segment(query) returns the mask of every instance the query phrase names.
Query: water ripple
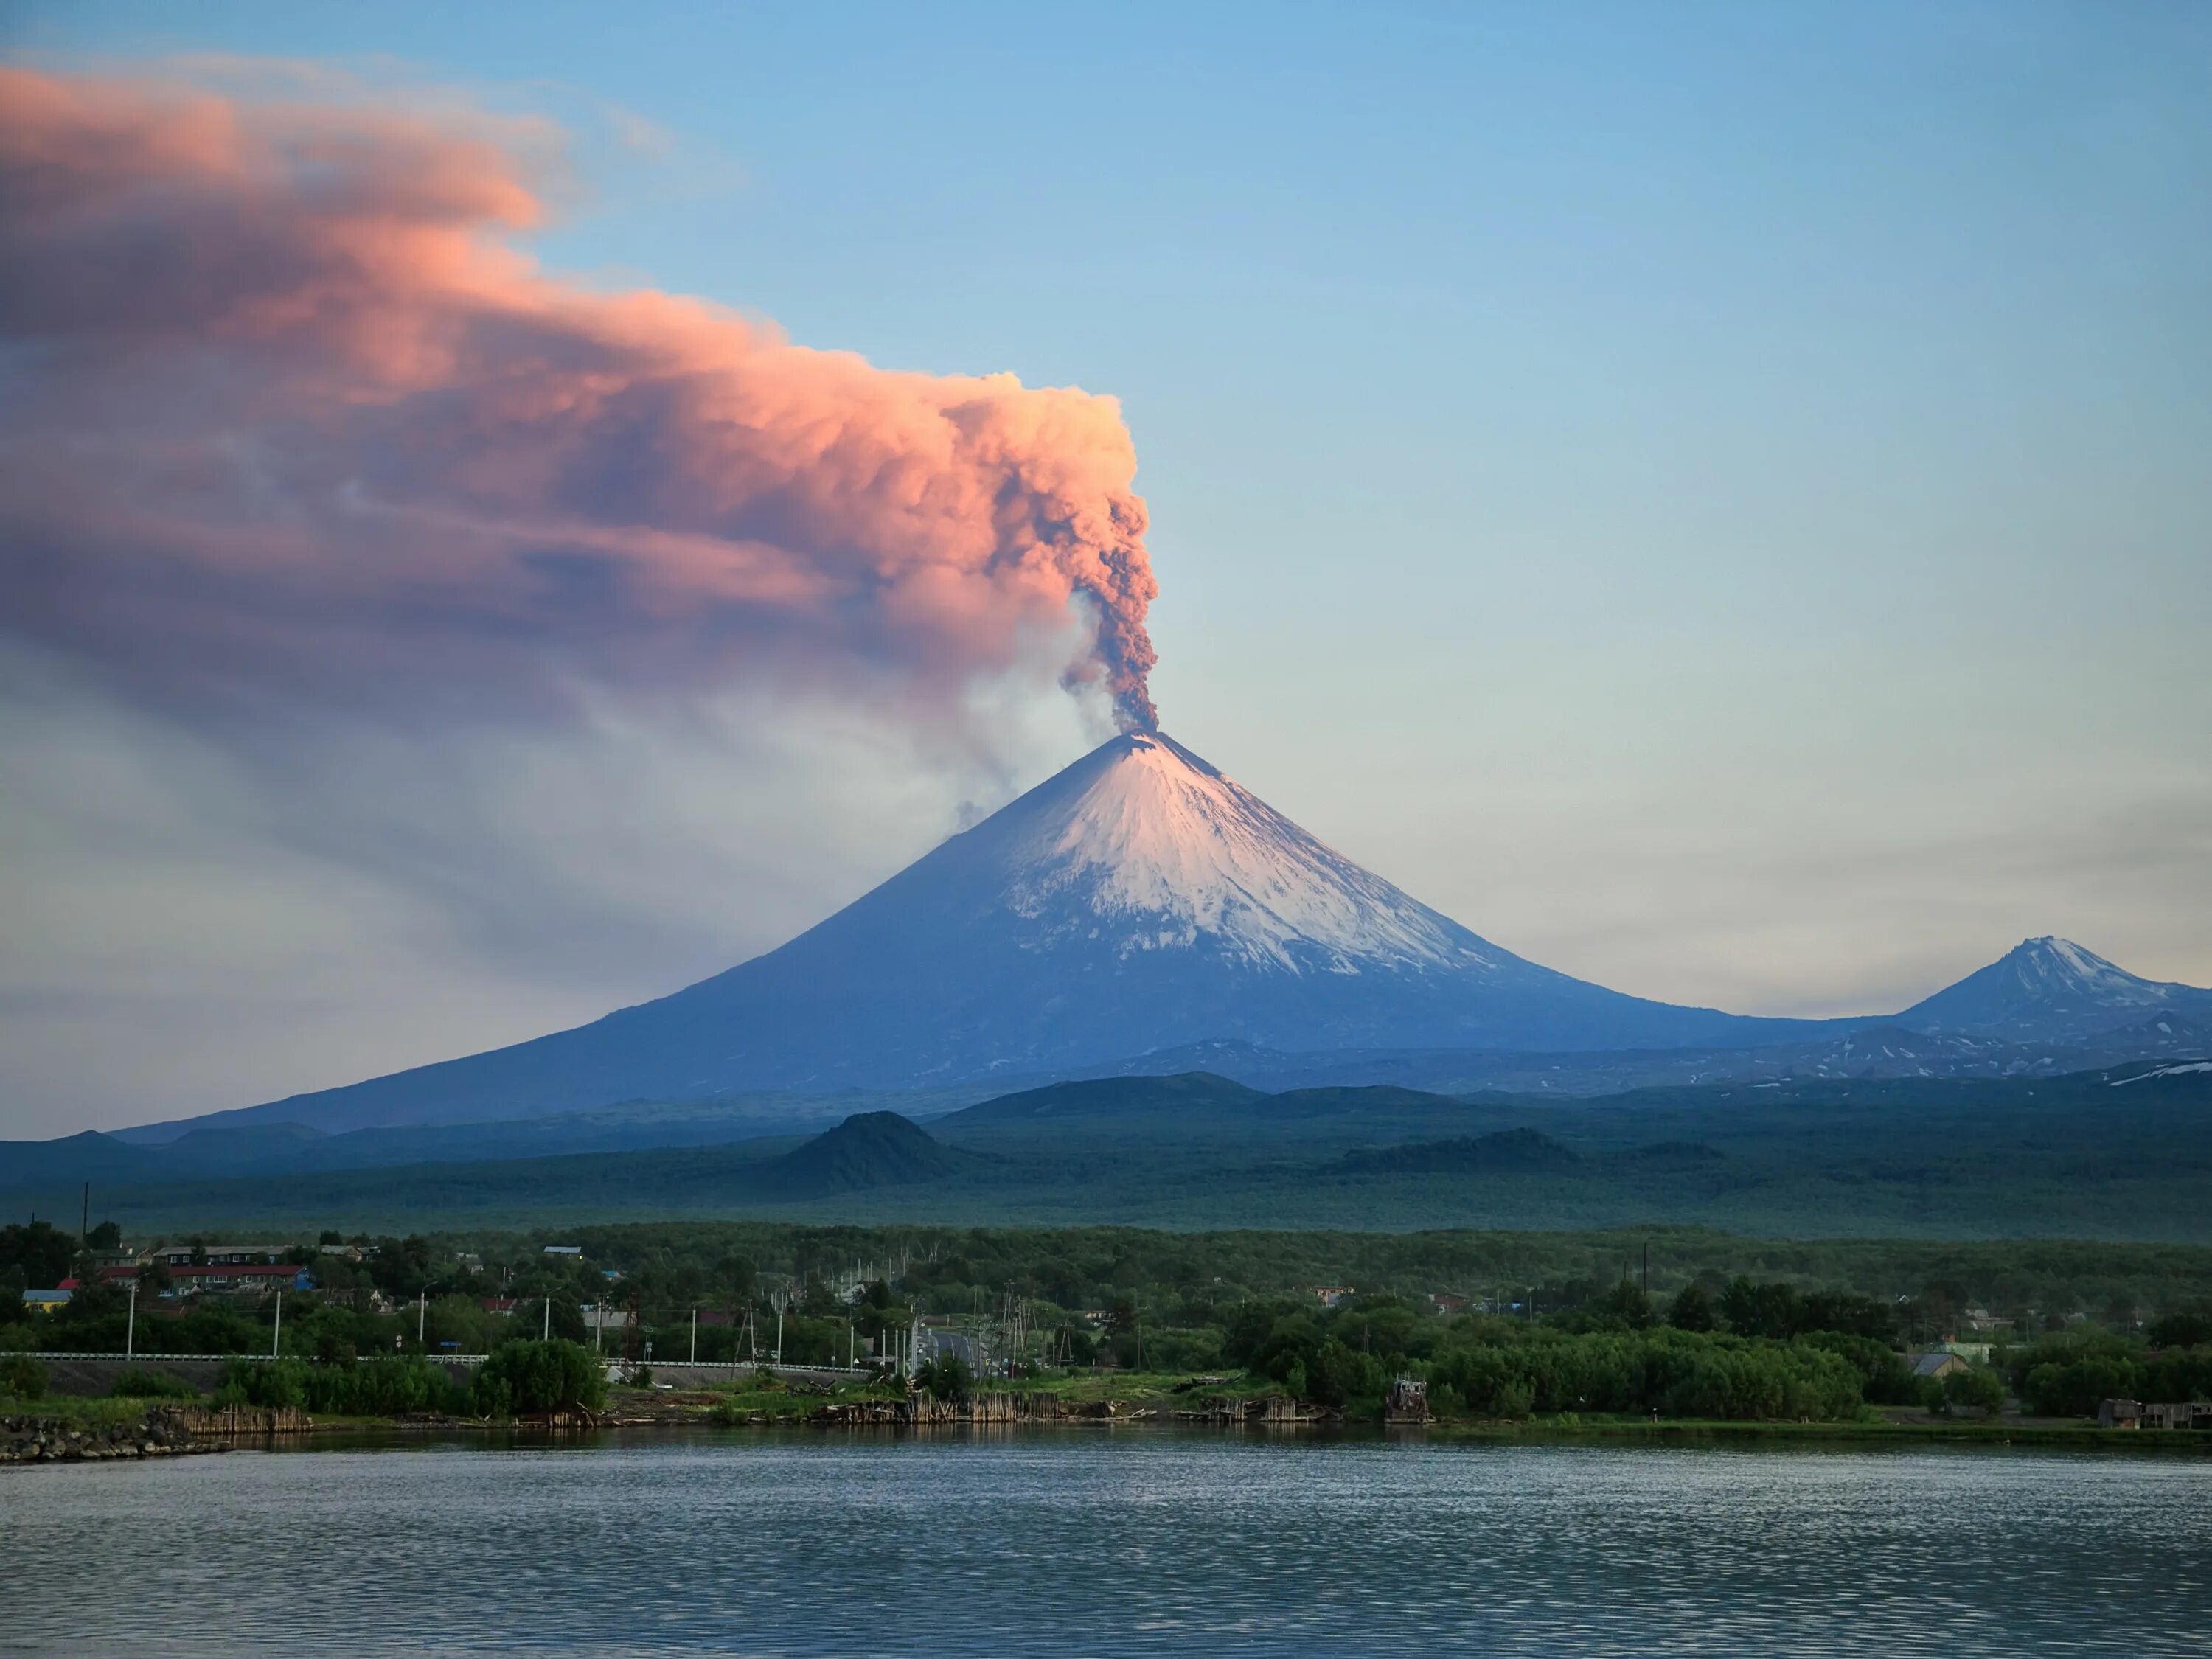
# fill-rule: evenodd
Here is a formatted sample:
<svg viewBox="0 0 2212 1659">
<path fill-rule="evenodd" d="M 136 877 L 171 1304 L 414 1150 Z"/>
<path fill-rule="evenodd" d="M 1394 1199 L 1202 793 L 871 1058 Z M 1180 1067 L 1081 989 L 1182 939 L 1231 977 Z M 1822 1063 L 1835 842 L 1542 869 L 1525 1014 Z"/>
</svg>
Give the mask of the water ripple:
<svg viewBox="0 0 2212 1659">
<path fill-rule="evenodd" d="M 2212 1625 L 2212 1463 L 2038 1453 L 1462 1447 L 1354 1441 L 1277 1443 L 1115 1431 L 957 1440 L 752 1435 L 605 1440 L 585 1448 L 255 1453 L 147 1465 L 9 1470 L 0 1480 L 0 1651 L 86 1653 L 148 1645 L 176 1656 L 268 1651 L 797 1656 L 963 1653 L 1541 1656 L 2037 1654 L 2154 1656 L 2206 1653 Z"/>
</svg>

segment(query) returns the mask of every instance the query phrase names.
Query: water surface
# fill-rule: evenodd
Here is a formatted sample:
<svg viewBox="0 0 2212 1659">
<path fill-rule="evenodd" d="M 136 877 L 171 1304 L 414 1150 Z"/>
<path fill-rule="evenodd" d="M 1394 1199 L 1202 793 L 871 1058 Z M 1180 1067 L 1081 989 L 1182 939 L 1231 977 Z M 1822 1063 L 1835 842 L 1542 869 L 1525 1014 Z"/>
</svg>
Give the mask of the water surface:
<svg viewBox="0 0 2212 1659">
<path fill-rule="evenodd" d="M 1285 1443 L 1117 1430 L 917 1438 L 759 1434 L 606 1437 L 577 1446 L 244 1452 L 164 1462 L 0 1470 L 0 1651 L 744 1654 L 1729 1655 L 2208 1654 L 2212 1643 L 2212 1461 L 2042 1452 L 1467 1446 L 1352 1440 Z"/>
</svg>

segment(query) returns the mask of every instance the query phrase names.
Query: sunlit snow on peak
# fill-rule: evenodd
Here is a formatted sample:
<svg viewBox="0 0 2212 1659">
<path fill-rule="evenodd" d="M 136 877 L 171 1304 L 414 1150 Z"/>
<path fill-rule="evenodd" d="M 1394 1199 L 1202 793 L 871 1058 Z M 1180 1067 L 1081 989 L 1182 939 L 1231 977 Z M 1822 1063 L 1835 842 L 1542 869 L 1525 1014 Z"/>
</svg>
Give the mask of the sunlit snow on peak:
<svg viewBox="0 0 2212 1659">
<path fill-rule="evenodd" d="M 1207 945 L 1254 962 L 1291 969 L 1357 973 L 1364 966 L 1485 968 L 1494 966 L 1465 932 L 1320 842 L 1214 768 L 1163 735 L 1132 733 L 1109 745 L 1111 754 L 1073 800 L 1038 815 L 1013 842 L 1009 901 L 1018 913 L 1056 932 L 1081 927 L 1112 939 L 1122 952 Z"/>
</svg>

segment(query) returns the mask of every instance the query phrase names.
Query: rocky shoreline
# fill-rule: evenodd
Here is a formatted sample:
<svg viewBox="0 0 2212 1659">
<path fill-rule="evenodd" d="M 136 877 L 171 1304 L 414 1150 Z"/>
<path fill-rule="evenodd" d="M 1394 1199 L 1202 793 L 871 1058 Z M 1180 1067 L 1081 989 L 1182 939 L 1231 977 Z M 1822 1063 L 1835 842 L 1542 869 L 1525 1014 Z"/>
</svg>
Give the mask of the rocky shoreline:
<svg viewBox="0 0 2212 1659">
<path fill-rule="evenodd" d="M 109 1423 L 81 1422 L 60 1416 L 28 1413 L 0 1417 L 0 1463 L 40 1463 L 135 1460 L 223 1451 L 237 1440 L 311 1431 L 315 1426 L 312 1419 L 295 1410 L 234 1407 L 153 1406 L 137 1419 Z"/>
</svg>

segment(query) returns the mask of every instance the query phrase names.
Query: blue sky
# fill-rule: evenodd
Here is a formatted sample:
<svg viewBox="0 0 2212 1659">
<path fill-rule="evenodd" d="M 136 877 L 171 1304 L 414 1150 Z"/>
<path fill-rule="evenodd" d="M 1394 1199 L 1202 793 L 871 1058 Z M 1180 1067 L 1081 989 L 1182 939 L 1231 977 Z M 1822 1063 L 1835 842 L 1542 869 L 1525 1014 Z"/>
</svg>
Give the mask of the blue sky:
<svg viewBox="0 0 2212 1659">
<path fill-rule="evenodd" d="M 1077 385 L 1122 399 L 1152 516 L 1158 699 L 1166 728 L 1350 854 L 1522 955 L 1636 993 L 1761 1012 L 1829 1012 L 1901 1006 L 2035 933 L 2061 932 L 2150 975 L 2212 983 L 2212 466 L 2211 11 L 2172 5 L 1003 8 L 155 5 L 16 3 L 0 27 L 9 56 L 67 66 L 217 52 L 308 59 L 558 119 L 571 130 L 586 189 L 534 246 L 550 267 L 713 297 L 884 365 Z M 334 976 L 312 1040 L 193 1074 L 197 1104 L 345 1080 L 374 1052 L 415 1060 L 521 1036 L 664 989 L 766 945 L 928 846 L 949 799 L 787 869 L 758 845 L 696 848 L 688 868 L 727 893 L 727 922 L 556 966 L 492 953 L 476 980 L 477 1016 L 362 1028 L 359 1009 L 416 980 L 404 939 L 362 938 L 382 965 L 358 985 Z M 56 1061 L 35 1083 L 55 1112 L 151 1115 L 138 1073 L 73 1093 Z M 1009 762 L 1008 787 L 1073 757 L 1044 739 Z M 238 945 L 237 1007 L 270 968 Z M 88 962 L 70 1006 L 94 1007 L 105 969 Z M 842 811 L 834 786 L 786 816 Z"/>
</svg>

